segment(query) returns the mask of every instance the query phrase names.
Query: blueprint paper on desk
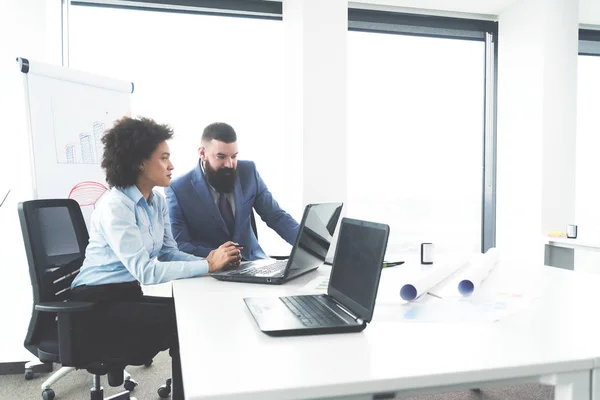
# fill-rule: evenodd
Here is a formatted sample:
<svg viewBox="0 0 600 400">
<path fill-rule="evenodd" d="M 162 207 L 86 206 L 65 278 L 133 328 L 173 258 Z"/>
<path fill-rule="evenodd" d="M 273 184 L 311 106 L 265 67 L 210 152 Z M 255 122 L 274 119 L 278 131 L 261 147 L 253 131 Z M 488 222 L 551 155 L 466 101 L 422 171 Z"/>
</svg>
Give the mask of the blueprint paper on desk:
<svg viewBox="0 0 600 400">
<path fill-rule="evenodd" d="M 434 301 L 408 303 L 399 308 L 403 320 L 409 322 L 455 323 L 463 323 L 494 322 L 529 307 L 535 298 L 521 293 L 506 291 L 491 294 L 487 296 L 438 299 Z"/>
<path fill-rule="evenodd" d="M 441 261 L 437 261 L 432 265 L 421 266 L 412 274 L 408 274 L 398 282 L 399 296 L 406 301 L 413 301 L 419 298 L 424 294 L 439 286 L 467 266 L 469 261 L 467 257 L 460 256 L 449 257 Z"/>
<path fill-rule="evenodd" d="M 483 254 L 477 254 L 472 257 L 470 261 L 470 265 L 458 274 L 457 283 L 455 282 L 456 289 L 461 295 L 466 296 L 472 295 L 488 277 L 493 270 L 498 266 L 499 260 L 498 252 L 496 248 L 492 248 Z"/>
</svg>

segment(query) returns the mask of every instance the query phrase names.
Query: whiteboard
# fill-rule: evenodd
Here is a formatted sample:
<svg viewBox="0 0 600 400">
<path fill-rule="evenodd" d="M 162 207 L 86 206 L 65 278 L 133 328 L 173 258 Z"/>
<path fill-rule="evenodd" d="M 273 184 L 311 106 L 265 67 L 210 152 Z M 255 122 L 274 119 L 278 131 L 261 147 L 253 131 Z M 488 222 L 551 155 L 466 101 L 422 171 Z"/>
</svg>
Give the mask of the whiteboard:
<svg viewBox="0 0 600 400">
<path fill-rule="evenodd" d="M 58 66 L 31 61 L 19 57 L 17 61 L 24 78 L 25 97 L 33 180 L 33 193 L 35 198 L 43 199 L 52 198 L 73 198 L 80 204 L 87 224 L 95 204 L 108 188 L 104 172 L 100 166 L 103 149 L 101 139 L 104 133 L 113 126 L 115 121 L 131 113 L 131 94 L 133 90 L 133 83 L 99 76 Z"/>
</svg>

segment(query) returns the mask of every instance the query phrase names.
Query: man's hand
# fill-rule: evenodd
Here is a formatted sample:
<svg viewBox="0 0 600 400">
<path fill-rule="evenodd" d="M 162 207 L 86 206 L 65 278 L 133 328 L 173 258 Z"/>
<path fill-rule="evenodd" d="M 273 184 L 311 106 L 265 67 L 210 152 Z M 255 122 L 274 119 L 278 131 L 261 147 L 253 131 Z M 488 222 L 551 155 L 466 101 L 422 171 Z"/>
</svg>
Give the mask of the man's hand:
<svg viewBox="0 0 600 400">
<path fill-rule="evenodd" d="M 241 259 L 240 248 L 236 247 L 236 243 L 230 241 L 225 243 L 216 249 L 211 251 L 206 258 L 208 262 L 209 268 L 209 272 L 215 272 L 220 270 L 226 267 L 239 267 Z"/>
</svg>

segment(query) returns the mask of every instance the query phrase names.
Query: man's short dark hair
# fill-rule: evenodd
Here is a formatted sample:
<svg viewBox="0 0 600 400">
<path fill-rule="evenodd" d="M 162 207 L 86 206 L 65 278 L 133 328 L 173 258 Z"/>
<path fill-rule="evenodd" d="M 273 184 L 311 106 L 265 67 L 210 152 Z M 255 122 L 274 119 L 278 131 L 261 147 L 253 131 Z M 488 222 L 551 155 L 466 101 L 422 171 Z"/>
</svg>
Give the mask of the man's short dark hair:
<svg viewBox="0 0 600 400">
<path fill-rule="evenodd" d="M 123 117 L 101 138 L 104 145 L 104 151 L 101 165 L 106 173 L 106 180 L 110 187 L 116 186 L 127 187 L 135 185 L 140 172 L 140 166 L 144 160 L 148 159 L 156 149 L 160 143 L 173 137 L 173 129 L 165 124 L 159 124 L 148 118 L 137 118 Z"/>
<path fill-rule="evenodd" d="M 237 141 L 237 136 L 235 130 L 229 125 L 225 123 L 221 122 L 217 122 L 209 125 L 204 129 L 201 140 L 201 143 L 205 144 L 209 142 L 213 139 L 226 143 L 232 143 Z"/>
</svg>

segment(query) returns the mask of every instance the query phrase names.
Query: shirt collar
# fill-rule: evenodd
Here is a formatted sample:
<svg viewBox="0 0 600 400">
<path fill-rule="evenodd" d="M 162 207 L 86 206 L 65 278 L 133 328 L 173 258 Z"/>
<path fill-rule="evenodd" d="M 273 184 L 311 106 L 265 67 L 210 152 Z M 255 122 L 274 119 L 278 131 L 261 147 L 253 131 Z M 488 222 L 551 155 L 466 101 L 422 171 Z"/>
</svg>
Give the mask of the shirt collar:
<svg viewBox="0 0 600 400">
<path fill-rule="evenodd" d="M 137 204 L 143 199 L 145 200 L 141 192 L 137 187 L 136 185 L 134 185 L 124 188 L 119 187 L 118 189 L 134 202 L 136 204 Z M 147 201 L 147 205 L 151 205 L 154 197 L 153 191 L 152 190 Z"/>
</svg>

